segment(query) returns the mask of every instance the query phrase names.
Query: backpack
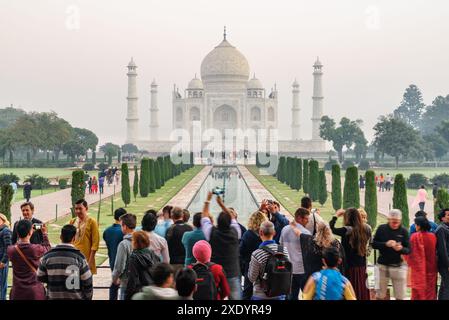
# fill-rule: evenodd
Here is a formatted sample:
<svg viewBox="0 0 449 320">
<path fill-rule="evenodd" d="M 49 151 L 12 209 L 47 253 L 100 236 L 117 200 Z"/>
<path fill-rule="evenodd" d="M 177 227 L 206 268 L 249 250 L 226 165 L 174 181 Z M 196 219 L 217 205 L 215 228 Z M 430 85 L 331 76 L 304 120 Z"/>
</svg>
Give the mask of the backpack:
<svg viewBox="0 0 449 320">
<path fill-rule="evenodd" d="M 271 249 L 266 245 L 260 248 L 270 254 L 265 265 L 263 276 L 261 280 L 261 285 L 267 297 L 275 297 L 290 294 L 292 274 L 292 264 L 284 253 L 283 246 L 279 246 L 276 252 Z"/>
<path fill-rule="evenodd" d="M 218 291 L 213 274 L 210 269 L 211 266 L 215 264 L 211 263 L 205 264 L 200 263 L 196 263 L 191 267 L 195 272 L 197 276 L 196 283 L 197 289 L 193 296 L 193 300 L 216 300 L 217 295 Z"/>
</svg>

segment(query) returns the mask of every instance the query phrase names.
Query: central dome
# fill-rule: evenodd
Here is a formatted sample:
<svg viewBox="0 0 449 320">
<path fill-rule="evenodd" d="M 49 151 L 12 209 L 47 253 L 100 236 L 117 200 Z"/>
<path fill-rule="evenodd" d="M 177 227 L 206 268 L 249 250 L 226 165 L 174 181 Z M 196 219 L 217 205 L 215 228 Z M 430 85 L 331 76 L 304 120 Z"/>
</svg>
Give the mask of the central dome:
<svg viewBox="0 0 449 320">
<path fill-rule="evenodd" d="M 206 82 L 211 81 L 248 81 L 249 75 L 249 65 L 247 60 L 244 55 L 228 42 L 225 38 L 222 42 L 211 51 L 203 60 L 201 66 L 201 79 Z"/>
</svg>

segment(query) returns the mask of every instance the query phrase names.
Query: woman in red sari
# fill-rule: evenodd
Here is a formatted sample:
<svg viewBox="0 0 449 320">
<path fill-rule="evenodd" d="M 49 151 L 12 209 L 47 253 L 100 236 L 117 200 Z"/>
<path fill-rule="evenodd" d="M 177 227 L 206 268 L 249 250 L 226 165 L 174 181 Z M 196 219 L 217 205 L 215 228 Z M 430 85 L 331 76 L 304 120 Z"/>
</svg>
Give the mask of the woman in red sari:
<svg viewBox="0 0 449 320">
<path fill-rule="evenodd" d="M 411 300 L 436 300 L 437 265 L 436 256 L 436 244 L 437 240 L 435 234 L 430 232 L 431 226 L 428 220 L 424 217 L 419 217 L 415 219 L 415 223 L 417 232 L 413 234 L 410 239 L 410 245 L 411 253 L 405 257 L 410 269 L 411 280 L 410 285 L 412 291 Z"/>
</svg>

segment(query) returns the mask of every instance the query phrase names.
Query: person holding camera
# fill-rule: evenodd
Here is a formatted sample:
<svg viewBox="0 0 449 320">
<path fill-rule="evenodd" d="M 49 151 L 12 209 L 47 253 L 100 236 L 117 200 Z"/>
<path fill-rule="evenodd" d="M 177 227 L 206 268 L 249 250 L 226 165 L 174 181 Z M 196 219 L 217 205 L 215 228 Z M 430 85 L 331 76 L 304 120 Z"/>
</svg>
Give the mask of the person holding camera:
<svg viewBox="0 0 449 320">
<path fill-rule="evenodd" d="M 275 230 L 276 232 L 273 239 L 277 243 L 279 243 L 279 241 L 281 234 L 282 230 L 285 226 L 289 225 L 289 221 L 284 215 L 280 213 L 280 206 L 279 202 L 272 200 L 263 200 L 261 206 L 261 211 L 264 211 L 268 212 L 268 218 L 274 225 Z"/>
<path fill-rule="evenodd" d="M 241 273 L 239 259 L 239 240 L 241 236 L 241 229 L 235 218 L 234 213 L 225 206 L 219 192 L 209 192 L 202 211 L 201 228 L 204 234 L 205 238 L 209 241 L 212 248 L 212 256 L 211 261 L 218 264 L 222 265 L 231 291 L 229 300 L 240 300 L 242 291 L 241 284 Z M 214 226 L 211 220 L 211 216 L 209 210 L 209 205 L 214 193 L 216 194 L 216 201 L 222 210 L 217 219 L 217 226 Z"/>
<path fill-rule="evenodd" d="M 9 246 L 7 250 L 8 256 L 12 264 L 13 276 L 12 288 L 10 294 L 10 300 L 45 300 L 46 296 L 44 287 L 37 277 L 37 269 L 41 259 L 45 253 L 51 249 L 47 233 L 47 226 L 41 225 L 40 231 L 43 237 L 43 244 L 35 244 L 31 243 L 32 236 L 36 231 L 31 221 L 26 219 L 22 219 L 16 225 L 16 231 L 19 239 L 15 245 Z"/>
<path fill-rule="evenodd" d="M 29 202 L 24 202 L 20 207 L 22 214 L 23 219 L 30 221 L 34 228 L 36 232 L 33 232 L 32 237 L 31 235 L 30 243 L 35 244 L 43 244 L 43 234 L 40 230 L 43 222 L 38 219 L 34 218 L 34 207 L 33 203 Z M 12 244 L 16 244 L 18 239 L 17 228 L 16 228 L 18 221 L 14 225 L 12 235 Z"/>
</svg>

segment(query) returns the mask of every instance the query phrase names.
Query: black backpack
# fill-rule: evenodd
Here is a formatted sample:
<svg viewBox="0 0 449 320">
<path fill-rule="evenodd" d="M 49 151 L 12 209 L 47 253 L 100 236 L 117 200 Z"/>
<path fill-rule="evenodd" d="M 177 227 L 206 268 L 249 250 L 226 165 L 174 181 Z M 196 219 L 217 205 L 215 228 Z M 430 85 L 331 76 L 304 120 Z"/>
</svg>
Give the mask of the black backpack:
<svg viewBox="0 0 449 320">
<path fill-rule="evenodd" d="M 284 253 L 283 246 L 278 246 L 278 250 L 276 252 L 266 246 L 260 248 L 270 254 L 269 255 L 264 270 L 263 276 L 261 280 L 261 285 L 267 297 L 276 297 L 282 295 L 286 295 L 290 294 L 292 275 L 292 265 L 288 258 Z"/>
<path fill-rule="evenodd" d="M 197 276 L 196 285 L 197 285 L 197 289 L 193 296 L 193 300 L 215 300 L 218 292 L 212 272 L 210 271 L 210 267 L 215 264 L 213 263 L 204 264 L 200 263 L 196 263 L 191 267 L 195 272 Z"/>
</svg>

